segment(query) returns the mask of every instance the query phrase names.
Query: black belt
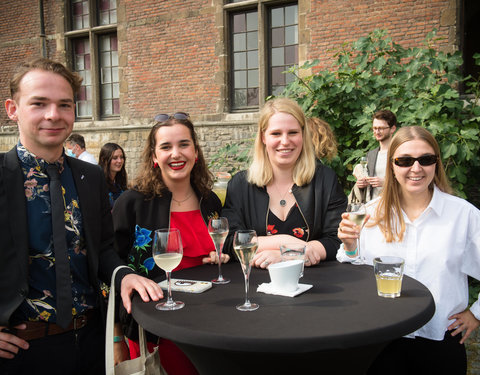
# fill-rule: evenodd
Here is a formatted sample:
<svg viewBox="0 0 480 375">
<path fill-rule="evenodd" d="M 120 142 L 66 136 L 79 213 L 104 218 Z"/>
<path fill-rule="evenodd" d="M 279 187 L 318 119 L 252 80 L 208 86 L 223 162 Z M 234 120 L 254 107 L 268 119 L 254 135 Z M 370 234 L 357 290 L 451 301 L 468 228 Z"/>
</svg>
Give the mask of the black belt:
<svg viewBox="0 0 480 375">
<path fill-rule="evenodd" d="M 23 322 L 27 326 L 25 330 L 18 329 L 12 333 L 22 339 L 28 341 L 40 338 L 47 336 L 59 334 L 71 331 L 75 331 L 79 330 L 87 325 L 89 320 L 91 320 L 99 313 L 95 310 L 87 310 L 84 314 L 76 315 L 73 318 L 70 324 L 66 329 L 54 323 L 38 321 L 30 322 L 32 321 Z"/>
</svg>

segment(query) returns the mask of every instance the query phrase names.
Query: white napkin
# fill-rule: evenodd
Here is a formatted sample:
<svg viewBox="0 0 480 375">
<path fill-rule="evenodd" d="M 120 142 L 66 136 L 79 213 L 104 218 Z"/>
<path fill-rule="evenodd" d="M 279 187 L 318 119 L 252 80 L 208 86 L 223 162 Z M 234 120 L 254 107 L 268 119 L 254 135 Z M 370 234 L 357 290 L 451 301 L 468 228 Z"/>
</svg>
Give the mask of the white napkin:
<svg viewBox="0 0 480 375">
<path fill-rule="evenodd" d="M 298 284 L 298 286 L 297 290 L 293 291 L 288 291 L 278 290 L 273 287 L 271 283 L 263 283 L 258 286 L 257 291 L 258 292 L 262 292 L 268 294 L 280 295 L 290 297 L 294 297 L 308 290 L 313 287 L 313 285 L 307 284 Z"/>
</svg>

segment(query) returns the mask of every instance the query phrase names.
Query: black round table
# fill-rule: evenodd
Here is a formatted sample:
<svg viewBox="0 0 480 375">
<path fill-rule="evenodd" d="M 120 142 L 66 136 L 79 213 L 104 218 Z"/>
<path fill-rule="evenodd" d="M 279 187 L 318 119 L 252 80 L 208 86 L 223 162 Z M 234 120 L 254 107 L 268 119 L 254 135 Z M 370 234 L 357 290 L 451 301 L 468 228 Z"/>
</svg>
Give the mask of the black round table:
<svg viewBox="0 0 480 375">
<path fill-rule="evenodd" d="M 173 298 L 185 302 L 185 308 L 175 311 L 156 311 L 154 302 L 144 303 L 137 295 L 133 300 L 132 315 L 148 331 L 173 341 L 187 354 L 201 374 L 298 374 L 302 373 L 349 374 L 363 374 L 381 349 L 390 341 L 414 331 L 424 325 L 434 315 L 435 307 L 432 295 L 424 285 L 409 277 L 404 277 L 401 297 L 393 299 L 378 297 L 372 266 L 357 266 L 333 261 L 306 268 L 301 283 L 314 285 L 309 291 L 295 297 L 288 297 L 256 293 L 257 285 L 269 281 L 268 270 L 253 269 L 250 278 L 250 300 L 261 305 L 258 310 L 251 312 L 240 312 L 234 307 L 244 301 L 244 277 L 239 263 L 232 262 L 222 266 L 223 275 L 233 281 L 225 285 L 213 285 L 212 289 L 199 294 L 174 292 Z M 172 277 L 194 280 L 210 280 L 217 276 L 218 269 L 214 264 L 172 272 Z"/>
</svg>

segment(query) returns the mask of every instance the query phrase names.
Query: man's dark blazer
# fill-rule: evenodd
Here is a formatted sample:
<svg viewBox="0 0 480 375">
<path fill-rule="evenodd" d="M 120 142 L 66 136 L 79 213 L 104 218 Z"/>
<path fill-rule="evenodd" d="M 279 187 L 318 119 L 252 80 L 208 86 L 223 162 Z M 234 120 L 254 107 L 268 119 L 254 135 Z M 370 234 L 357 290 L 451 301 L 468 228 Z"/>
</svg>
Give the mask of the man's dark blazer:
<svg viewBox="0 0 480 375">
<path fill-rule="evenodd" d="M 0 155 L 0 326 L 8 326 L 12 314 L 22 302 L 28 293 L 29 243 L 26 202 L 23 175 L 17 154 L 16 147 L 8 152 Z M 100 284 L 99 279 L 109 284 L 114 269 L 118 266 L 124 264 L 118 256 L 113 247 L 113 227 L 105 179 L 102 171 L 98 166 L 72 158 L 66 156 L 66 161 L 71 168 L 79 199 L 79 203 L 82 215 L 84 235 L 86 242 L 88 268 L 89 272 L 88 278 L 98 296 L 99 306 L 104 314 L 105 304 L 103 298 L 100 298 Z M 134 272 L 125 267 L 116 274 L 121 273 L 116 279 L 116 287 L 119 288 L 121 280 L 126 273 Z"/>
</svg>

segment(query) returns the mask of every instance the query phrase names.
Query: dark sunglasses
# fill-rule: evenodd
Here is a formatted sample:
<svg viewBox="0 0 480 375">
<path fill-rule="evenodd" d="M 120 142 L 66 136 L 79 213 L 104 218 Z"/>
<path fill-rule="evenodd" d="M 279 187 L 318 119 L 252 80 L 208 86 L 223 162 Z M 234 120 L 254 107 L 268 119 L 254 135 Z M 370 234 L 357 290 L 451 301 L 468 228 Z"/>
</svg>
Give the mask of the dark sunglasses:
<svg viewBox="0 0 480 375">
<path fill-rule="evenodd" d="M 420 165 L 424 166 L 428 166 L 432 165 L 436 163 L 438 158 L 436 155 L 424 155 L 417 158 L 411 157 L 409 156 L 394 158 L 393 161 L 397 166 L 402 167 L 410 167 L 416 162 L 414 161 L 418 161 Z"/>
<path fill-rule="evenodd" d="M 184 112 L 177 112 L 171 115 L 167 114 L 157 114 L 154 118 L 155 121 L 158 122 L 164 122 L 170 119 L 185 120 L 189 119 L 189 114 Z"/>
</svg>

